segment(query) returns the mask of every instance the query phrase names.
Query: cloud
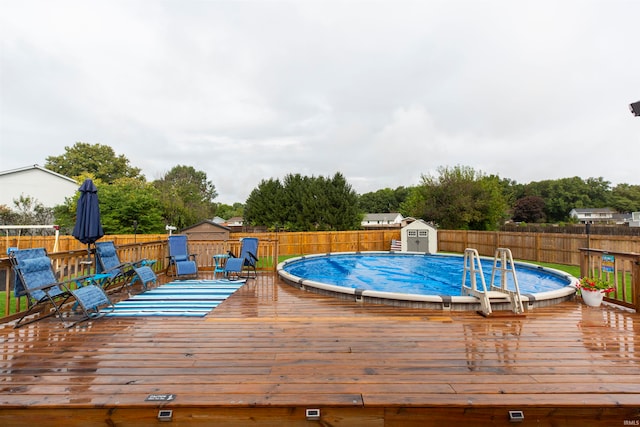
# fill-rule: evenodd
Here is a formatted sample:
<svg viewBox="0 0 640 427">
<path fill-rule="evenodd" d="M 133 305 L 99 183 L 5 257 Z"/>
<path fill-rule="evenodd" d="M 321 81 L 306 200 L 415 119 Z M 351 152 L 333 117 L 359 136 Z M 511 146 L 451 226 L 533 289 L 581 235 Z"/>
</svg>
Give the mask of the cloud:
<svg viewBox="0 0 640 427">
<path fill-rule="evenodd" d="M 626 110 L 629 103 L 640 99 L 637 83 L 640 66 L 635 44 L 640 3 L 619 1 L 585 1 L 518 3 L 506 1 L 352 1 L 212 2 L 194 1 L 114 1 L 104 2 L 26 0 L 0 3 L 0 142 L 3 152 L 1 170 L 44 162 L 47 156 L 61 154 L 77 141 L 106 144 L 141 168 L 148 179 L 156 179 L 176 165 L 183 164 L 205 171 L 226 204 L 244 200 L 262 179 L 281 178 L 290 173 L 331 176 L 339 170 L 360 193 L 387 187 L 416 185 L 421 174 L 435 171 L 438 166 L 461 164 L 522 182 L 578 175 L 640 185 L 634 160 L 640 157 L 640 123 Z"/>
</svg>

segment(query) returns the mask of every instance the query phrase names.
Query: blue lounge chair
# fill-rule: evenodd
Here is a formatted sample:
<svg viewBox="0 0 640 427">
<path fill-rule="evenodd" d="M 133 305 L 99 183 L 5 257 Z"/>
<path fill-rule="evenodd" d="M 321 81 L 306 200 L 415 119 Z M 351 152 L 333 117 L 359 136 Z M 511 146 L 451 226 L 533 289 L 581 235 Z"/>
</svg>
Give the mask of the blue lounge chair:
<svg viewBox="0 0 640 427">
<path fill-rule="evenodd" d="M 197 276 L 198 272 L 197 264 L 195 260 L 195 254 L 190 254 L 188 248 L 187 235 L 172 235 L 168 237 L 169 257 L 169 264 L 167 268 L 167 275 L 172 267 L 176 277 L 187 276 Z"/>
<path fill-rule="evenodd" d="M 122 283 L 121 289 L 127 284 L 133 285 L 136 281 L 141 280 L 144 290 L 148 289 L 147 284 L 156 282 L 156 276 L 148 265 L 150 263 L 146 260 L 142 260 L 135 262 L 121 262 L 117 253 L 115 245 L 113 241 L 95 242 L 96 268 L 96 273 L 107 276 L 102 278 L 102 287 L 105 289 L 116 283 Z"/>
<path fill-rule="evenodd" d="M 28 310 L 16 323 L 15 328 L 56 314 L 64 325 L 65 321 L 61 311 L 64 304 L 71 299 L 75 299 L 84 314 L 84 318 L 79 321 L 101 316 L 105 313 L 100 310 L 104 307 L 109 307 L 112 311 L 114 307 L 104 290 L 92 283 L 92 276 L 86 276 L 78 277 L 65 282 L 59 282 L 56 278 L 51 262 L 44 248 L 36 248 L 32 249 L 18 250 L 11 251 L 9 255 L 11 264 L 15 274 L 15 282 L 14 293 L 16 297 L 26 296 L 28 300 Z M 22 321 L 28 316 L 35 313 L 37 309 L 43 308 L 51 303 L 50 312 L 25 322 Z M 79 322 L 75 322 L 68 326 L 72 326 Z"/>
<path fill-rule="evenodd" d="M 234 276 L 241 277 L 242 273 L 245 268 L 248 269 L 247 278 L 257 278 L 256 266 L 258 261 L 257 252 L 259 242 L 257 238 L 243 238 L 241 241 L 241 247 L 240 254 L 237 258 L 233 253 L 229 252 L 230 257 L 227 261 L 225 267 L 225 274 L 227 277 Z M 251 277 L 251 271 L 253 271 L 253 277 Z"/>
</svg>

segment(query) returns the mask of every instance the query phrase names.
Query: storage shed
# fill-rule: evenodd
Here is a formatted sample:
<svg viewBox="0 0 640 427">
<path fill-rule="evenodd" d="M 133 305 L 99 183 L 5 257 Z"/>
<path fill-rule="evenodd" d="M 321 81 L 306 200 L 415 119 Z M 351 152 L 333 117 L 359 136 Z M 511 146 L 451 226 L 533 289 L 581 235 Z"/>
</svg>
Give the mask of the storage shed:
<svg viewBox="0 0 640 427">
<path fill-rule="evenodd" d="M 180 233 L 187 235 L 190 240 L 220 240 L 224 241 L 229 239 L 230 229 L 222 225 L 209 220 L 206 220 L 181 230 Z"/>
<path fill-rule="evenodd" d="M 437 229 L 424 221 L 419 219 L 409 224 L 401 229 L 401 233 L 402 251 L 416 252 L 435 253 L 437 252 Z"/>
</svg>

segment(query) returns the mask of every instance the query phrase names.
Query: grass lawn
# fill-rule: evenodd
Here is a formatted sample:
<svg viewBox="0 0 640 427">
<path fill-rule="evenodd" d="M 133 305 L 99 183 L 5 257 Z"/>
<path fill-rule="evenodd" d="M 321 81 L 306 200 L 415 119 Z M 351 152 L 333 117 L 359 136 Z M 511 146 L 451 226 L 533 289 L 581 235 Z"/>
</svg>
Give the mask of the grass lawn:
<svg viewBox="0 0 640 427">
<path fill-rule="evenodd" d="M 580 278 L 580 267 L 571 265 L 557 264 L 540 262 L 524 261 L 544 267 L 552 268 L 561 271 L 565 272 L 577 278 Z"/>
<path fill-rule="evenodd" d="M 6 291 L 2 291 L 0 294 L 0 318 L 8 315 L 11 313 L 16 313 L 16 298 L 13 297 L 13 293 L 11 292 L 9 303 L 9 311 L 7 311 L 6 296 Z M 23 310 L 26 310 L 27 306 L 27 302 L 26 298 L 22 298 L 22 303 L 21 305 Z"/>
</svg>

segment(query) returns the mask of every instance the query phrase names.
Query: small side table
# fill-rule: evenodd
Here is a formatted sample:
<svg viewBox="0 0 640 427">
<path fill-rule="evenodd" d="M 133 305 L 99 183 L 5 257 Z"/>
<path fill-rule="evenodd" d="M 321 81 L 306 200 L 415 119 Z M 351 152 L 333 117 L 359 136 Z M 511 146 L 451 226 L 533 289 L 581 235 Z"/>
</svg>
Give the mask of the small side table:
<svg viewBox="0 0 640 427">
<path fill-rule="evenodd" d="M 215 254 L 217 255 L 213 255 L 214 263 L 215 263 L 214 274 L 214 279 L 216 279 L 218 273 L 222 273 L 224 277 L 225 275 L 225 268 L 226 262 L 230 255 L 226 254 Z"/>
<path fill-rule="evenodd" d="M 89 283 L 94 284 L 101 288 L 104 288 L 105 282 L 112 277 L 112 275 L 107 273 L 98 273 L 92 275 L 87 278 L 86 282 Z"/>
</svg>

